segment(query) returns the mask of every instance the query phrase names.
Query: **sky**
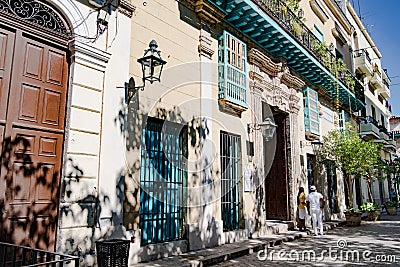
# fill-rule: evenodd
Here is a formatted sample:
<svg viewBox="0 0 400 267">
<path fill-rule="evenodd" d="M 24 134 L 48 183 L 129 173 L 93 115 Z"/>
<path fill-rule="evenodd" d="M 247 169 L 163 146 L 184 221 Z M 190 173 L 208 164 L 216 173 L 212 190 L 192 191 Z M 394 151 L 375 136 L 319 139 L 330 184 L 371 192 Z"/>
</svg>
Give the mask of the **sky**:
<svg viewBox="0 0 400 267">
<path fill-rule="evenodd" d="M 400 116 L 400 28 L 400 0 L 350 0 L 354 8 L 360 16 L 364 25 L 367 29 L 375 44 L 382 55 L 381 64 L 382 62 L 382 68 L 386 68 L 388 71 L 388 75 L 391 80 L 391 84 L 390 88 L 391 92 L 391 97 L 389 98 L 389 102 L 392 106 L 392 115 Z"/>
</svg>

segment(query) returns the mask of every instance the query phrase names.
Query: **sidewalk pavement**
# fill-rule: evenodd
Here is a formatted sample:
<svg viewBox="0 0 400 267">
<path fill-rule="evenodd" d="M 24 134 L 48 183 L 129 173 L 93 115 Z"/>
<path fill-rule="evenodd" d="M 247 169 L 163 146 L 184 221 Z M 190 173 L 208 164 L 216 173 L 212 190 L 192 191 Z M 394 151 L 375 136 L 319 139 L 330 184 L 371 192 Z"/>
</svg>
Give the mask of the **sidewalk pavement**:
<svg viewBox="0 0 400 267">
<path fill-rule="evenodd" d="M 193 251 L 179 255 L 148 262 L 142 262 L 133 266 L 148 267 L 172 266 L 176 267 L 181 266 L 188 266 L 192 267 L 199 266 L 207 266 L 215 264 L 239 257 L 251 254 L 265 248 L 277 246 L 285 242 L 288 242 L 299 239 L 311 234 L 311 231 L 303 232 L 292 230 L 257 238 L 249 239 L 229 244 L 222 245 L 217 247 Z M 346 221 L 334 221 L 330 222 L 324 222 L 324 229 L 325 231 L 344 225 Z"/>
</svg>

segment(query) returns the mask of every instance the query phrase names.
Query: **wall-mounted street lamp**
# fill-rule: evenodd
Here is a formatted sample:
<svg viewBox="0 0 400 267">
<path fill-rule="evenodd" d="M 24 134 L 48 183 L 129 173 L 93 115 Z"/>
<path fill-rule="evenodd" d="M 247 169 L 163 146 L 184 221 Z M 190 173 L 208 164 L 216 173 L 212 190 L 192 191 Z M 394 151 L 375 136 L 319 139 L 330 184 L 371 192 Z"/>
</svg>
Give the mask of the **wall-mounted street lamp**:
<svg viewBox="0 0 400 267">
<path fill-rule="evenodd" d="M 321 152 L 323 144 L 320 140 L 315 140 L 311 142 L 312 147 L 314 154 L 315 155 L 317 156 Z"/>
<path fill-rule="evenodd" d="M 155 80 L 156 81 L 160 82 L 160 78 L 162 71 L 163 67 L 167 62 L 162 59 L 160 55 L 161 51 L 157 50 L 158 46 L 156 41 L 152 40 L 149 45 L 149 49 L 145 50 L 143 57 L 136 60 L 141 64 L 142 70 L 142 76 L 143 86 L 135 86 L 135 82 L 133 77 L 130 78 L 128 83 L 125 83 L 125 98 L 128 105 L 133 96 L 137 93 L 139 89 L 144 90 L 145 86 L 145 82 L 148 81 L 152 84 Z"/>
<path fill-rule="evenodd" d="M 275 130 L 277 127 L 277 126 L 270 118 L 266 118 L 262 123 L 256 124 L 248 124 L 248 131 L 249 133 L 254 130 L 261 130 L 262 135 L 266 141 L 268 141 L 272 139 L 275 132 Z"/>
</svg>

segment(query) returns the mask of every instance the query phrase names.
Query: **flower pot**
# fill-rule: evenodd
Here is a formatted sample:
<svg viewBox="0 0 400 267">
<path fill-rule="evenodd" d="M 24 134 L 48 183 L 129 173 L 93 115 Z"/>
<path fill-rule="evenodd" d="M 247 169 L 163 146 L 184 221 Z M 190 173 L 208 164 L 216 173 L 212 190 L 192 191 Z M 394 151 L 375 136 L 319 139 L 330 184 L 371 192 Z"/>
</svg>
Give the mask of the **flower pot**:
<svg viewBox="0 0 400 267">
<path fill-rule="evenodd" d="M 387 214 L 390 215 L 397 215 L 397 207 L 387 206 L 386 205 Z"/>
<path fill-rule="evenodd" d="M 346 225 L 351 226 L 360 226 L 361 222 L 361 213 L 357 212 L 353 213 L 347 212 L 345 213 L 346 221 Z"/>
<path fill-rule="evenodd" d="M 375 210 L 371 211 L 367 211 L 368 219 L 368 220 L 372 221 L 376 221 L 380 219 L 380 210 Z"/>
</svg>

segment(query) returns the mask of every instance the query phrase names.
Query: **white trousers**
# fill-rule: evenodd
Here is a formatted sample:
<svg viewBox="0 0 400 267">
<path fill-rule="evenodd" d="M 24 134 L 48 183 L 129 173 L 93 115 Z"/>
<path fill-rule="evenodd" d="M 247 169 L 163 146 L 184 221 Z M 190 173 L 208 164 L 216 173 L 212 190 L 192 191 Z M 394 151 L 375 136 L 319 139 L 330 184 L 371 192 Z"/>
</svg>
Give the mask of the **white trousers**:
<svg viewBox="0 0 400 267">
<path fill-rule="evenodd" d="M 318 227 L 320 227 L 320 234 L 323 235 L 323 231 L 322 216 L 322 210 L 320 209 L 316 210 L 311 210 L 311 215 L 313 222 L 313 227 L 315 235 L 318 235 Z"/>
</svg>

